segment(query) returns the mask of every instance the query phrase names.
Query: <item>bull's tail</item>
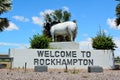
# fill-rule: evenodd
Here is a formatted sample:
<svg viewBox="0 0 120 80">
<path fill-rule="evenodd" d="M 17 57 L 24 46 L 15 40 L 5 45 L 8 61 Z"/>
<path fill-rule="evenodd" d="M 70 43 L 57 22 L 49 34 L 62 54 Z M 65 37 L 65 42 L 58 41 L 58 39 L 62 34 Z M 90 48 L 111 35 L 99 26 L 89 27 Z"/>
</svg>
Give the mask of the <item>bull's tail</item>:
<svg viewBox="0 0 120 80">
<path fill-rule="evenodd" d="M 77 35 L 78 26 L 76 22 L 77 21 L 73 21 L 76 25 L 76 27 L 73 33 L 73 39 L 74 41 Z"/>
</svg>

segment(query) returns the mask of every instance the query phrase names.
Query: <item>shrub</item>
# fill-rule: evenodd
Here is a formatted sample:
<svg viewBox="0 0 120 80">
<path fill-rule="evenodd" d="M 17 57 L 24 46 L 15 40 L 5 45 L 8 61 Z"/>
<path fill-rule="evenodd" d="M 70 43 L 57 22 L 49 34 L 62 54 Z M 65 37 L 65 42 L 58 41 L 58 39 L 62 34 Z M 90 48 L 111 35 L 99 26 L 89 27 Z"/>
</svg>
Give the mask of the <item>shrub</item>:
<svg viewBox="0 0 120 80">
<path fill-rule="evenodd" d="M 36 49 L 45 49 L 49 47 L 49 43 L 51 40 L 51 39 L 43 35 L 36 34 L 38 35 L 33 35 L 32 39 L 31 37 L 30 40 L 30 44 L 31 48 Z"/>
<path fill-rule="evenodd" d="M 92 47 L 95 49 L 109 49 L 114 50 L 116 47 L 115 43 L 113 42 L 115 41 L 113 41 L 111 36 L 106 36 L 105 32 L 100 31 L 95 38 L 92 38 Z"/>
</svg>

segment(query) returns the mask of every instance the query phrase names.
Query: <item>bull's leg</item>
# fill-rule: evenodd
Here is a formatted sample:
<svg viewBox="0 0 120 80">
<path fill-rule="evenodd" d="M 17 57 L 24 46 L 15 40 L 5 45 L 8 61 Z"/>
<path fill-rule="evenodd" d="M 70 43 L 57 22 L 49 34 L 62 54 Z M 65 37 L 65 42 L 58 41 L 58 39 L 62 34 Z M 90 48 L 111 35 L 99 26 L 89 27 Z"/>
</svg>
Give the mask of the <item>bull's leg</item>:
<svg viewBox="0 0 120 80">
<path fill-rule="evenodd" d="M 54 35 L 53 35 L 52 39 L 53 43 L 55 40 L 54 39 Z"/>
<path fill-rule="evenodd" d="M 54 42 L 54 33 L 50 34 L 52 35 L 52 42 Z"/>
<path fill-rule="evenodd" d="M 68 30 L 69 33 L 71 38 L 71 41 L 73 41 L 73 34 L 71 30 Z"/>
<path fill-rule="evenodd" d="M 67 40 L 65 39 L 66 37 L 66 35 L 63 35 L 63 40 Z"/>
<path fill-rule="evenodd" d="M 71 41 L 73 41 L 73 34 L 71 32 Z"/>
</svg>

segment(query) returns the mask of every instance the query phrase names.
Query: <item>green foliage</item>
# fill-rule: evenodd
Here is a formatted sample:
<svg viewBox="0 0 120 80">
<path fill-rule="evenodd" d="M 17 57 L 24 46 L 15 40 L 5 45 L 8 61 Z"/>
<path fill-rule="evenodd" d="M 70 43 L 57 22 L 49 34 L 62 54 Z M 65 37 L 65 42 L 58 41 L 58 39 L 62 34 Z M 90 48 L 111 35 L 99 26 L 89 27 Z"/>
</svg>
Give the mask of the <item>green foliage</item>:
<svg viewBox="0 0 120 80">
<path fill-rule="evenodd" d="M 43 35 L 42 35 L 36 34 L 38 35 L 33 35 L 33 38 L 30 38 L 30 42 L 31 48 L 36 49 L 44 49 L 49 48 L 49 43 L 51 40 L 51 39 Z"/>
<path fill-rule="evenodd" d="M 115 43 L 113 41 L 111 36 L 106 36 L 106 35 L 104 31 L 103 32 L 101 31 L 100 30 L 95 38 L 92 38 L 92 47 L 95 49 L 109 49 L 114 50 L 116 47 Z"/>
<path fill-rule="evenodd" d="M 0 0 L 0 15 L 3 14 L 3 13 L 8 11 L 11 10 L 11 4 L 12 6 L 11 0 Z M 9 26 L 9 20 L 6 18 L 0 18 L 0 33 L 2 31 Z"/>
<path fill-rule="evenodd" d="M 9 20 L 6 18 L 0 18 L 0 33 L 2 31 L 9 26 Z"/>
<path fill-rule="evenodd" d="M 11 10 L 11 0 L 0 0 L 0 14 L 4 13 L 2 12 L 7 12 L 7 11 Z"/>
<path fill-rule="evenodd" d="M 55 10 L 53 14 L 53 21 L 57 21 L 55 20 L 62 22 L 69 21 L 71 16 L 71 14 L 67 11 L 62 11 L 62 9 L 57 9 L 59 10 Z"/>
<path fill-rule="evenodd" d="M 120 24 L 120 17 L 118 17 L 118 19 L 117 17 L 115 21 L 117 26 L 119 26 Z"/>
<path fill-rule="evenodd" d="M 88 78 L 90 76 L 88 75 L 83 75 L 82 78 Z"/>
<path fill-rule="evenodd" d="M 120 2 L 116 7 L 116 16 L 119 17 L 120 17 Z"/>
<path fill-rule="evenodd" d="M 116 21 L 115 21 L 117 26 L 119 26 L 120 24 L 120 2 L 116 7 L 116 11 L 115 9 L 116 13 L 116 17 L 117 15 Z"/>
<path fill-rule="evenodd" d="M 54 13 L 49 14 L 45 14 L 44 18 L 46 22 L 50 22 L 51 23 L 55 21 L 63 22 L 68 21 L 70 20 L 71 14 L 70 12 L 62 10 L 63 9 L 58 9 L 53 12 Z"/>
<path fill-rule="evenodd" d="M 72 74 L 78 74 L 79 70 L 78 70 L 74 68 L 72 72 Z"/>
</svg>

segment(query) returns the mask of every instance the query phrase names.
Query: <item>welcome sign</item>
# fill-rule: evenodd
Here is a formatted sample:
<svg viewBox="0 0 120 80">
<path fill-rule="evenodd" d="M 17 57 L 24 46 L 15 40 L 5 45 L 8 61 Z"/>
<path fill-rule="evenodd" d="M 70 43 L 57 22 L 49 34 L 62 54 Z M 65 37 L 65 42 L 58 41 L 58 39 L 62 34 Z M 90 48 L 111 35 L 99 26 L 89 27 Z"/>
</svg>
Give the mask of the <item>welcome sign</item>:
<svg viewBox="0 0 120 80">
<path fill-rule="evenodd" d="M 37 50 L 37 56 L 38 54 L 37 58 L 34 58 L 34 65 L 77 65 L 75 64 L 84 65 L 93 65 L 94 64 L 94 60 L 89 58 L 91 58 L 91 56 L 92 56 L 90 51 L 80 51 L 80 52 L 73 50 L 68 50 L 70 51 L 66 50 L 60 50 L 62 51 L 58 50 L 51 50 L 53 51 L 49 50 Z"/>
<path fill-rule="evenodd" d="M 13 58 L 12 66 L 13 68 L 18 67 L 22 67 L 20 68 L 24 67 L 24 64 L 27 63 L 27 68 L 35 68 L 33 67 L 38 66 L 45 65 L 49 67 L 47 68 L 65 68 L 66 64 L 68 67 L 69 68 L 87 68 L 89 66 L 102 66 L 104 68 L 110 68 L 114 67 L 114 61 L 113 52 L 110 50 L 81 50 L 75 49 L 77 50 L 69 49 L 10 49 L 10 52 L 9 53 L 11 58 Z"/>
</svg>

